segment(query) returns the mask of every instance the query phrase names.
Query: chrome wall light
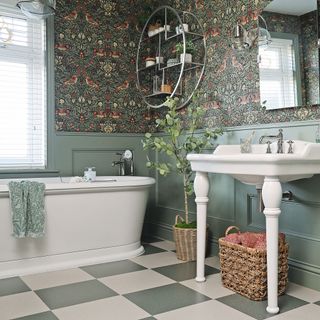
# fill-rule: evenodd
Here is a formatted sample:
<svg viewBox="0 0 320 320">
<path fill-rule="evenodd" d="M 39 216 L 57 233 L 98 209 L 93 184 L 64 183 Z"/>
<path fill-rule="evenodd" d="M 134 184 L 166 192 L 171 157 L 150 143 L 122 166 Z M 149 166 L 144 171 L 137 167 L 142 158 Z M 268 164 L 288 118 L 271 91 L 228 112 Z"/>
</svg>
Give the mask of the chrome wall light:
<svg viewBox="0 0 320 320">
<path fill-rule="evenodd" d="M 34 19 L 44 19 L 50 16 L 55 14 L 56 2 L 55 0 L 31 0 L 27 1 L 18 1 L 17 6 L 22 12 L 24 14 L 28 17 Z"/>
<path fill-rule="evenodd" d="M 272 41 L 270 33 L 267 26 L 266 20 L 259 14 L 256 21 L 257 25 L 247 31 L 241 24 L 237 23 L 233 31 L 232 42 L 232 48 L 239 51 L 249 49 L 254 45 L 258 45 L 259 50 L 264 50 L 270 45 Z M 260 27 L 260 20 L 264 25 L 264 27 Z"/>
</svg>

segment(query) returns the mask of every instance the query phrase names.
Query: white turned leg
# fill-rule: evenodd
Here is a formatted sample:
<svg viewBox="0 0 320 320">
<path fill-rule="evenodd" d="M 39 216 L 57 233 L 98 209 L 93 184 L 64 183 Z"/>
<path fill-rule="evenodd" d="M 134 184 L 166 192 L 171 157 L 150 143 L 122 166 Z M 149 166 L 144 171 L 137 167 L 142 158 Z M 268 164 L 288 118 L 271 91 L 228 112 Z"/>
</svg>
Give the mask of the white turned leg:
<svg viewBox="0 0 320 320">
<path fill-rule="evenodd" d="M 196 282 L 204 282 L 205 280 L 204 270 L 205 264 L 206 235 L 206 227 L 207 209 L 209 186 L 208 174 L 204 172 L 196 172 L 196 176 L 194 184 L 194 187 L 196 198 L 195 200 L 197 204 L 197 269 Z"/>
<path fill-rule="evenodd" d="M 268 305 L 266 309 L 268 313 L 275 314 L 279 312 L 278 301 L 278 234 L 279 230 L 278 223 L 278 219 L 281 212 L 280 207 L 282 196 L 282 189 L 278 177 L 265 177 L 262 191 L 262 195 L 265 207 L 264 212 L 266 219 L 266 227 L 267 249 L 267 268 L 268 300 Z"/>
</svg>

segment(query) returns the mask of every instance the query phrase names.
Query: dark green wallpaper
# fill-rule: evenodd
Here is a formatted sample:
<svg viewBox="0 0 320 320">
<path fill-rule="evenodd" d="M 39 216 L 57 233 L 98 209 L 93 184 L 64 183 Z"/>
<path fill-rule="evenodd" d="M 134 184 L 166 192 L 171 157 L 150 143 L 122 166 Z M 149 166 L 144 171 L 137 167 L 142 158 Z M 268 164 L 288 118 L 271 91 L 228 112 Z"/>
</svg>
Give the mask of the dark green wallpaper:
<svg viewBox="0 0 320 320">
<path fill-rule="evenodd" d="M 57 13 L 55 20 L 56 34 L 56 130 L 76 132 L 131 132 L 142 133 L 153 129 L 153 122 L 156 112 L 147 110 L 136 90 L 135 71 L 135 62 L 139 31 L 139 17 L 150 8 L 155 8 L 160 5 L 159 1 L 149 0 L 122 0 L 118 1 L 102 0 L 74 1 L 68 0 L 58 0 Z M 205 29 L 208 48 L 208 63 L 202 87 L 207 92 L 205 125 L 209 127 L 220 126 L 238 126 L 250 124 L 282 122 L 320 118 L 319 108 L 315 106 L 305 106 L 298 108 L 267 111 L 260 107 L 257 53 L 255 49 L 243 52 L 234 52 L 230 46 L 230 39 L 235 22 L 239 21 L 246 27 L 255 23 L 254 21 L 261 10 L 269 1 L 265 0 L 248 1 L 244 0 L 233 1 L 176 0 L 172 1 L 161 1 L 161 5 L 168 4 L 178 9 L 191 11 L 198 16 Z"/>
</svg>

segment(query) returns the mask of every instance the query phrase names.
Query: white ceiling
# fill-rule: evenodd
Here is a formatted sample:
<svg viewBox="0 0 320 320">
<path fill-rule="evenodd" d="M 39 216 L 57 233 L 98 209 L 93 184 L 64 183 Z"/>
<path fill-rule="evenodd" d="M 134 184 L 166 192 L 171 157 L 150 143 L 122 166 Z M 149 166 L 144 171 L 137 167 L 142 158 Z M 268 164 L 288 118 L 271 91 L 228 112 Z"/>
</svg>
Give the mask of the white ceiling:
<svg viewBox="0 0 320 320">
<path fill-rule="evenodd" d="M 317 9 L 317 0 L 273 0 L 264 10 L 264 11 L 268 11 L 275 12 L 283 14 L 295 15 L 299 16 L 309 12 Z"/>
</svg>

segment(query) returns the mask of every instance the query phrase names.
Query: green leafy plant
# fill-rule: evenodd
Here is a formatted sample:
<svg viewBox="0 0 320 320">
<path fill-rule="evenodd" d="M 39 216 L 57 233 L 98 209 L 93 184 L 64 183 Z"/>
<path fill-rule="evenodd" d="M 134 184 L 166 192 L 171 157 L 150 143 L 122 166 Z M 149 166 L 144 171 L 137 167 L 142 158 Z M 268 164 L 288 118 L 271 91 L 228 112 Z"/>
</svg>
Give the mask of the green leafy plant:
<svg viewBox="0 0 320 320">
<path fill-rule="evenodd" d="M 193 54 L 195 51 L 195 46 L 193 42 L 194 41 L 186 41 L 186 53 L 191 54 Z M 177 55 L 183 54 L 184 50 L 183 42 L 180 42 L 175 45 L 175 51 Z"/>
<path fill-rule="evenodd" d="M 184 222 L 177 224 L 176 227 L 187 228 L 192 228 L 196 227 L 195 222 L 189 222 L 189 217 L 188 198 L 193 192 L 193 174 L 190 163 L 187 159 L 187 154 L 192 153 L 200 153 L 207 148 L 213 147 L 214 143 L 218 136 L 223 134 L 223 129 L 214 129 L 216 130 L 205 129 L 203 133 L 196 133 L 196 129 L 200 128 L 202 119 L 205 113 L 205 109 L 197 104 L 200 93 L 194 95 L 192 103 L 188 107 L 186 120 L 184 121 L 177 110 L 178 98 L 168 98 L 166 104 L 168 111 L 162 119 L 157 119 L 156 122 L 158 129 L 165 133 L 168 137 L 155 136 L 150 133 L 146 133 L 142 142 L 144 150 L 150 149 L 160 152 L 173 160 L 174 165 L 169 162 L 153 162 L 148 157 L 147 167 L 156 169 L 161 175 L 165 176 L 174 171 L 181 175 L 183 179 L 183 186 L 185 214 Z"/>
</svg>

